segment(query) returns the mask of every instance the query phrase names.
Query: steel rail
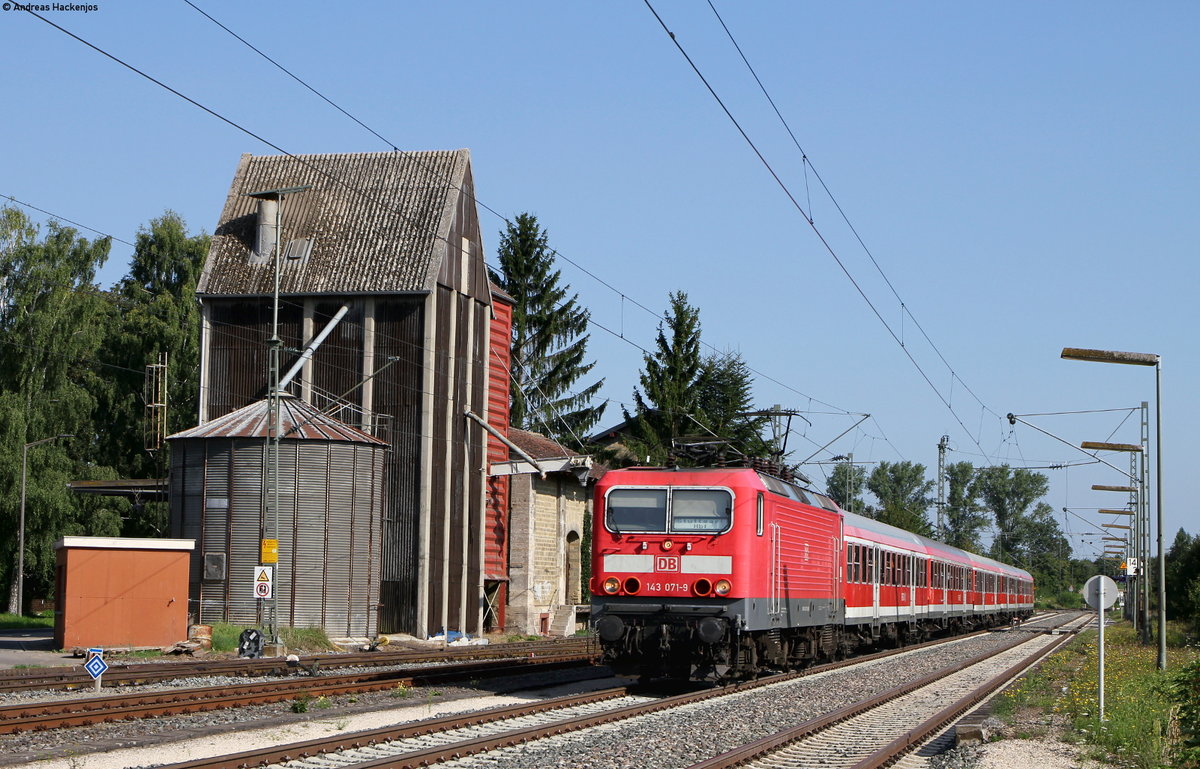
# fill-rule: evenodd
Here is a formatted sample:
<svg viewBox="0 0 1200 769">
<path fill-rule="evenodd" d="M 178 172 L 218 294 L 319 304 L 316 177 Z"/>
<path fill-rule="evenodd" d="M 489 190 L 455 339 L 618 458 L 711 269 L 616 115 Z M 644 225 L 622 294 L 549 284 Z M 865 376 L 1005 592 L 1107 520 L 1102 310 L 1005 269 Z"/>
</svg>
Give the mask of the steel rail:
<svg viewBox="0 0 1200 769">
<path fill-rule="evenodd" d="M 260 676 L 293 674 L 297 667 L 311 669 L 315 664 L 318 669 L 373 666 L 378 667 L 420 662 L 435 662 L 462 659 L 497 659 L 536 656 L 577 650 L 599 655 L 593 639 L 569 639 L 562 641 L 550 641 L 456 647 L 442 649 L 318 654 L 301 656 L 295 665 L 288 664 L 284 657 L 224 659 L 180 662 L 112 664 L 102 679 L 105 686 L 120 686 L 141 684 L 184 677 L 211 676 Z M 93 686 L 94 682 L 81 665 L 33 669 L 9 669 L 0 671 L 0 692 L 6 692 L 56 688 L 68 690 Z"/>
<path fill-rule="evenodd" d="M 469 755 L 676 707 L 809 675 L 872 661 L 922 648 L 964 640 L 964 636 L 957 636 L 813 667 L 809 669 L 731 685 L 726 687 L 665 697 L 652 703 L 624 707 L 601 713 L 566 719 L 535 727 L 514 730 L 437 747 L 424 749 L 355 764 L 357 768 L 388 767 L 395 769 L 425 766 L 442 760 Z M 507 708 L 496 708 L 469 715 L 335 736 L 169 765 L 159 769 L 240 769 L 381 744 L 433 732 L 553 710 L 585 702 L 578 696 Z M 639 690 L 626 687 L 597 693 L 597 701 L 624 695 Z M 946 675 L 946 671 L 940 671 L 934 678 Z M 1024 641 L 1015 641 L 1006 650 Z M 473 720 L 472 716 L 482 717 L 487 720 Z M 989 631 L 978 631 L 968 637 Z"/>
<path fill-rule="evenodd" d="M 329 696 L 391 689 L 401 686 L 414 686 L 527 673 L 533 668 L 551 670 L 591 661 L 588 655 L 569 654 L 559 656 L 456 664 L 434 668 L 368 672 L 323 678 L 305 677 L 279 681 L 104 696 L 87 699 L 29 703 L 0 707 L 0 734 L 78 726 L 136 718 L 146 718 L 284 701 L 302 697 Z"/>
<path fill-rule="evenodd" d="M 778 733 L 767 736 L 714 757 L 691 765 L 686 769 L 728 769 L 772 754 L 795 742 L 804 739 L 924 687 L 937 683 L 952 674 L 969 668 L 1030 641 L 1032 635 L 1020 640 L 894 688 L 867 699 L 856 702 Z M 977 690 L 939 712 L 939 724 L 943 725 L 959 713 L 991 692 L 1042 657 L 1052 653 L 1072 638 L 1073 632 L 1046 647 L 1038 650 L 985 684 L 986 692 Z M 875 769 L 890 762 L 922 740 L 938 726 L 931 725 L 937 716 L 902 734 L 886 746 L 855 765 L 853 769 Z"/>
<path fill-rule="evenodd" d="M 889 764 L 919 745 L 955 719 L 1027 670 L 1057 651 L 1072 639 L 1072 635 L 1064 635 L 1061 639 L 1040 650 L 1035 651 L 1022 660 L 1014 664 L 974 691 L 960 698 L 882 748 L 875 754 L 860 761 L 851 769 L 875 769 Z"/>
</svg>

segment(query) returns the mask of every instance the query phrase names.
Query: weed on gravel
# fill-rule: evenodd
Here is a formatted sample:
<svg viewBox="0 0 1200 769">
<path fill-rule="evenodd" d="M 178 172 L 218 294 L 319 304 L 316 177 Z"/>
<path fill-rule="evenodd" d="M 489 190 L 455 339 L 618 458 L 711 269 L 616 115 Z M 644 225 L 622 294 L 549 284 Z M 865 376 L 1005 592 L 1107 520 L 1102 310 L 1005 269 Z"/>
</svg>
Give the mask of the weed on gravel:
<svg viewBox="0 0 1200 769">
<path fill-rule="evenodd" d="M 1004 735 L 1011 737 L 1053 737 L 1092 746 L 1092 757 L 1122 766 L 1150 769 L 1173 765 L 1179 745 L 1177 718 L 1179 707 L 1173 696 L 1173 676 L 1156 670 L 1157 652 L 1155 645 L 1143 646 L 1129 624 L 1118 624 L 1106 630 L 1105 657 L 1105 719 L 1100 719 L 1099 706 L 1097 633 L 1090 630 L 1044 662 L 1036 672 L 1028 676 L 997 699 L 992 712 L 1008 724 Z M 1182 646 L 1168 649 L 1168 670 L 1177 671 L 1200 658 L 1200 649 Z"/>
</svg>

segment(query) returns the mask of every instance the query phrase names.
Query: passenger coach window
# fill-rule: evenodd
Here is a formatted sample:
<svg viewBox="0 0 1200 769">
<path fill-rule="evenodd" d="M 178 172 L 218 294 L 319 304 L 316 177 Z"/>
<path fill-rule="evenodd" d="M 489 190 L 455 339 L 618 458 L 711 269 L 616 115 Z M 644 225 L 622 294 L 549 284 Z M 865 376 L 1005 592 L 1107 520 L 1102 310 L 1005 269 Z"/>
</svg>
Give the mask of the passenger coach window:
<svg viewBox="0 0 1200 769">
<path fill-rule="evenodd" d="M 679 533 L 718 533 L 727 530 L 731 523 L 732 496 L 727 492 L 719 490 L 676 489 L 672 491 L 671 508 L 671 531 Z"/>
<path fill-rule="evenodd" d="M 608 494 L 606 502 L 606 526 L 614 532 L 665 532 L 667 528 L 667 510 L 666 501 L 667 493 L 665 489 L 614 489 Z"/>
</svg>

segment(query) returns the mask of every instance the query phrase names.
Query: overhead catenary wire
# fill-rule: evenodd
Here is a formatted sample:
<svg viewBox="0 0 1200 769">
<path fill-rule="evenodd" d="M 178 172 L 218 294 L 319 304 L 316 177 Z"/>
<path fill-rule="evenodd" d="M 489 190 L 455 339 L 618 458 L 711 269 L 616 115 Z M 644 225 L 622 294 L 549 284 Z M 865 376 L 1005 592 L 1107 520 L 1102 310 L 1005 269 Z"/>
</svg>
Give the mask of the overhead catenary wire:
<svg viewBox="0 0 1200 769">
<path fill-rule="evenodd" d="M 194 4 L 189 0 L 183 1 L 294 80 L 362 127 L 396 152 L 407 155 L 414 154 L 398 148 L 397 144 L 384 136 L 290 70 Z M 550 246 L 551 255 L 566 262 L 607 289 L 618 295 L 622 305 L 627 301 L 656 318 L 661 318 L 656 312 L 599 276 L 578 262 Z M 807 395 L 790 384 L 773 377 L 747 364 L 750 371 L 763 379 L 800 396 L 814 400 L 830 408 L 838 407 Z M 472 189 L 468 193 L 472 202 L 511 226 L 512 220 L 476 196 Z M 713 352 L 720 353 L 721 349 L 702 339 L 701 344 Z M 842 408 L 842 413 L 853 413 Z M 436 174 L 432 169 L 427 169 Z"/>
<path fill-rule="evenodd" d="M 739 122 L 649 0 L 642 0 L 696 75 L 792 205 L 803 217 L 826 251 L 830 255 L 854 288 L 926 383 L 984 455 L 988 456 L 976 436 L 971 433 L 953 407 L 917 360 L 890 323 L 886 320 L 812 218 Z"/>
<path fill-rule="evenodd" d="M 373 198 L 363 191 L 357 189 L 347 182 L 335 175 L 314 167 L 302 158 L 291 153 L 257 133 L 224 116 L 212 109 L 189 97 L 145 72 L 115 56 L 55 23 L 36 13 L 29 9 L 30 14 L 74 39 L 128 69 L 193 105 L 234 128 L 257 140 L 297 162 L 310 168 L 320 175 L 328 179 L 332 182 L 353 192 L 362 196 L 383 208 L 401 216 L 403 216 L 402 212 L 398 212 L 391 209 L 385 203 Z M 774 378 L 764 375 L 756 370 L 751 369 L 755 373 L 777 384 L 802 396 L 805 395 L 793 387 Z M 623 299 L 628 296 L 621 292 L 597 277 L 586 270 L 582 270 L 621 295 Z M 941 397 L 940 393 L 926 375 L 926 380 L 932 389 Z M 916 361 L 909 355 L 910 358 L 919 371 L 925 376 L 924 372 Z M 649 308 L 639 304 L 635 301 L 634 303 L 639 305 L 648 312 L 650 312 Z M 816 401 L 832 408 L 836 408 L 829 404 L 822 401 Z M 886 328 L 891 329 L 886 322 L 880 317 Z M 704 344 L 710 348 L 716 349 L 706 342 Z M 970 435 L 970 431 L 963 426 L 965 431 Z M 494 210 L 484 206 L 484 207 L 496 214 Z M 566 261 L 570 262 L 572 261 L 563 256 Z M 809 396 L 804 396 L 810 398 L 810 400 L 816 400 Z M 619 337 L 624 334 L 618 334 Z"/>
<path fill-rule="evenodd" d="M 0 195 L 0 196 L 21 206 L 32 210 L 37 211 L 50 217 L 55 221 L 64 222 L 100 235 L 111 240 L 136 248 L 135 244 L 123 239 L 105 232 L 67 218 L 18 199 L 10 195 Z"/>
<path fill-rule="evenodd" d="M 909 317 L 938 357 L 950 372 L 952 378 L 951 387 L 956 379 L 980 405 L 999 418 L 999 414 L 991 410 L 959 376 L 919 322 L 879 263 L 871 249 L 867 245 L 805 151 L 741 47 L 712 2 L 708 0 L 708 4 L 748 69 L 802 157 L 807 190 L 807 173 L 810 168 L 829 199 L 900 305 L 903 316 Z M 808 219 L 812 223 L 813 217 L 809 214 Z M 808 210 L 812 212 L 811 202 Z"/>
</svg>

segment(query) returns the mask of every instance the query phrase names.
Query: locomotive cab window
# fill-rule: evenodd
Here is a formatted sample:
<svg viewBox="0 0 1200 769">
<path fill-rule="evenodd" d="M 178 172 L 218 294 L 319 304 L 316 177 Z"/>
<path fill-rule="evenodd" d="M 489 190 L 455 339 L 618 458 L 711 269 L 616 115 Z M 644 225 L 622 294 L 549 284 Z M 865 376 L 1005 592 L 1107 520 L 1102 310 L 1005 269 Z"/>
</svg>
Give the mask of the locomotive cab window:
<svg viewBox="0 0 1200 769">
<path fill-rule="evenodd" d="M 606 526 L 614 532 L 665 532 L 667 528 L 667 491 L 663 489 L 614 489 L 608 493 L 606 503 Z"/>
<path fill-rule="evenodd" d="M 727 491 L 712 489 L 673 489 L 671 497 L 671 531 L 683 533 L 708 533 L 713 534 L 725 531 L 730 527 L 732 508 L 732 497 Z"/>
<path fill-rule="evenodd" d="M 615 533 L 648 532 L 659 533 L 721 534 L 731 527 L 733 495 L 726 489 L 640 488 L 617 488 L 609 491 L 606 498 L 605 526 Z"/>
</svg>

